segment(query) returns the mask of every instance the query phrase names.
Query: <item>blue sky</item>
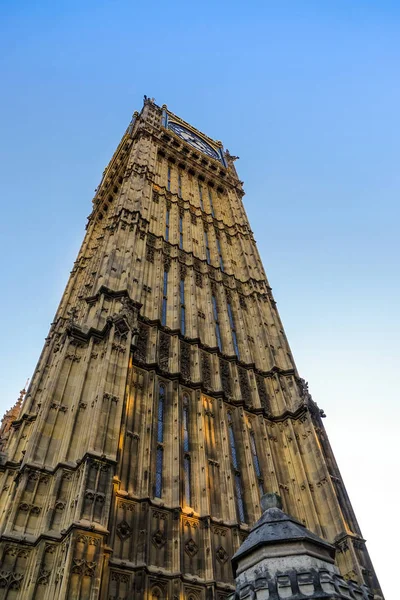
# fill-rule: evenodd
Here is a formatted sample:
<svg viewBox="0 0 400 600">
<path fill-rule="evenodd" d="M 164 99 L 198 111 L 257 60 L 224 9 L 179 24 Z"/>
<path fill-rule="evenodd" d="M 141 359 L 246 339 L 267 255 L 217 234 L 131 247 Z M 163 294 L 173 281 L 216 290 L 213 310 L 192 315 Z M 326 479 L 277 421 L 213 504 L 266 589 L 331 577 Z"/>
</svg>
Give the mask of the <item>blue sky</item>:
<svg viewBox="0 0 400 600">
<path fill-rule="evenodd" d="M 300 373 L 309 383 L 312 394 L 327 413 L 326 426 L 387 600 L 397 600 L 392 579 L 395 571 L 394 532 L 381 515 L 398 510 L 399 484 L 398 424 L 400 415 L 398 398 L 399 214 L 400 87 L 399 2 L 350 0 L 251 2 L 130 2 L 126 0 L 9 2 L 0 2 L 0 60 L 2 83 L 0 98 L 0 164 L 2 207 L 0 229 L 2 289 L 0 310 L 3 339 L 0 357 L 1 409 L 13 403 L 26 378 L 31 375 L 81 241 L 94 190 L 134 110 L 141 108 L 143 93 L 153 97 L 240 156 L 236 164 L 246 190 L 246 207 Z"/>
</svg>

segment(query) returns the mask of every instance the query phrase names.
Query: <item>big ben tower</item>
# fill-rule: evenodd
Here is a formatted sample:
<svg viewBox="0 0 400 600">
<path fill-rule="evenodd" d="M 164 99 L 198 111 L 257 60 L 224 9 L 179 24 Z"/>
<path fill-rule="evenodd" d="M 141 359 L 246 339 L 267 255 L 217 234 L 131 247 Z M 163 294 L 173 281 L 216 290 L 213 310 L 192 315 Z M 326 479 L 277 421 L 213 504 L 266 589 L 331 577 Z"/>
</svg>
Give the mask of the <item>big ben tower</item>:
<svg viewBox="0 0 400 600">
<path fill-rule="evenodd" d="M 242 203 L 244 192 L 228 150 L 146 96 L 141 113 L 136 112 L 98 186 L 83 242 L 27 393 L 4 418 L 0 432 L 1 507 L 0 554 L 0 600 L 225 600 L 234 590 L 230 560 L 261 513 L 260 497 L 268 491 L 281 495 L 285 511 L 337 547 L 337 564 L 343 576 L 365 583 L 379 594 L 379 586 L 321 420 L 322 415 L 298 374 Z"/>
</svg>

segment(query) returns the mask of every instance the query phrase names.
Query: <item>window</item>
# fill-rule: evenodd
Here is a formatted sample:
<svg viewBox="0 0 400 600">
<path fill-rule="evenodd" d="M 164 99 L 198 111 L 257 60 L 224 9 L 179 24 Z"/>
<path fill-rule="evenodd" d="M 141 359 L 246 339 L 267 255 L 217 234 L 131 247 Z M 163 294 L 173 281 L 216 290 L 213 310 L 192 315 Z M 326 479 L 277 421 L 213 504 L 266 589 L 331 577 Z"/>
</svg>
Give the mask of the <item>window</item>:
<svg viewBox="0 0 400 600">
<path fill-rule="evenodd" d="M 210 186 L 208 189 L 208 193 L 210 205 L 212 216 L 215 217 L 213 204 L 212 193 Z"/>
<path fill-rule="evenodd" d="M 183 398 L 183 458 L 184 480 L 184 493 L 185 501 L 188 506 L 191 506 L 191 466 L 190 443 L 189 439 L 190 435 L 189 412 L 189 397 L 185 394 Z"/>
<path fill-rule="evenodd" d="M 203 196 L 202 187 L 200 183 L 198 185 L 199 192 L 199 196 L 201 209 L 202 210 L 204 211 Z"/>
<path fill-rule="evenodd" d="M 264 486 L 258 457 L 256 444 L 254 431 L 252 430 L 250 424 L 250 444 L 253 460 L 254 469 L 258 480 L 258 485 L 261 498 L 264 494 Z"/>
<path fill-rule="evenodd" d="M 168 176 L 167 183 L 167 190 L 170 191 L 171 189 L 171 168 L 172 167 L 168 166 L 168 171 L 167 178 Z"/>
<path fill-rule="evenodd" d="M 210 254 L 209 244 L 208 235 L 207 231 L 204 232 L 205 237 L 206 255 L 206 259 L 208 264 L 210 264 L 211 259 Z"/>
<path fill-rule="evenodd" d="M 180 214 L 179 219 L 179 248 L 182 249 L 183 249 L 183 216 L 184 215 Z"/>
<path fill-rule="evenodd" d="M 180 279 L 180 323 L 181 332 L 184 336 L 185 332 L 185 284 L 184 279 Z"/>
<path fill-rule="evenodd" d="M 224 271 L 224 267 L 222 255 L 220 243 L 220 241 L 218 237 L 216 239 L 217 244 L 217 248 L 219 257 L 219 262 L 222 273 Z"/>
<path fill-rule="evenodd" d="M 243 523 L 245 522 L 245 513 L 243 497 L 243 491 L 241 477 L 237 455 L 235 438 L 234 433 L 232 416 L 230 412 L 228 412 L 228 431 L 229 441 L 231 456 L 231 461 L 234 474 L 235 495 L 236 499 L 236 503 L 239 521 Z"/>
<path fill-rule="evenodd" d="M 162 481 L 163 461 L 164 445 L 163 447 L 164 437 L 164 424 L 165 402 L 165 395 L 166 389 L 164 384 L 159 385 L 157 418 L 157 440 L 156 463 L 155 489 L 154 496 L 158 498 L 162 498 Z"/>
<path fill-rule="evenodd" d="M 182 181 L 181 172 L 179 172 L 178 175 L 178 195 L 181 199 L 182 195 Z"/>
<path fill-rule="evenodd" d="M 240 357 L 237 339 L 235 324 L 233 316 L 232 308 L 230 302 L 228 302 L 227 305 L 229 320 L 231 329 L 232 337 L 233 344 L 235 353 L 238 359 L 240 359 Z"/>
<path fill-rule="evenodd" d="M 169 241 L 169 235 L 170 217 L 170 212 L 169 208 L 167 208 L 166 213 L 166 219 L 165 236 L 165 240 L 168 241 Z"/>
<path fill-rule="evenodd" d="M 167 309 L 167 302 L 168 280 L 168 271 L 164 270 L 163 284 L 163 288 L 162 307 L 161 322 L 164 327 L 166 325 Z"/>
<path fill-rule="evenodd" d="M 218 313 L 217 303 L 215 295 L 212 295 L 212 299 L 213 313 L 215 324 L 215 328 L 217 343 L 219 350 L 222 351 L 222 346 L 221 339 L 219 322 Z"/>
</svg>

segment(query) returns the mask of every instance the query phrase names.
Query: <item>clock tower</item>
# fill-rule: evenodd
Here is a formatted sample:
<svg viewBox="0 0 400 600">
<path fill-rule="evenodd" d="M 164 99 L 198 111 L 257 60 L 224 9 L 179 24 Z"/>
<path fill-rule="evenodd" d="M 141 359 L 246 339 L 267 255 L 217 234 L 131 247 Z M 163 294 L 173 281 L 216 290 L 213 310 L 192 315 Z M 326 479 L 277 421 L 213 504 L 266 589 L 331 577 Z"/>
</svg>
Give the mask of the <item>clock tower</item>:
<svg viewBox="0 0 400 600">
<path fill-rule="evenodd" d="M 337 565 L 342 575 L 379 592 L 379 585 L 323 425 L 322 414 L 297 370 L 243 205 L 244 192 L 233 165 L 235 159 L 214 140 L 146 97 L 141 113 L 135 113 L 97 188 L 82 245 L 27 392 L 6 416 L 0 431 L 1 520 L 0 539 L 0 598 L 10 600 L 226 600 L 234 590 L 231 560 L 262 513 L 260 498 L 266 493 L 280 494 L 285 512 L 336 548 Z"/>
</svg>

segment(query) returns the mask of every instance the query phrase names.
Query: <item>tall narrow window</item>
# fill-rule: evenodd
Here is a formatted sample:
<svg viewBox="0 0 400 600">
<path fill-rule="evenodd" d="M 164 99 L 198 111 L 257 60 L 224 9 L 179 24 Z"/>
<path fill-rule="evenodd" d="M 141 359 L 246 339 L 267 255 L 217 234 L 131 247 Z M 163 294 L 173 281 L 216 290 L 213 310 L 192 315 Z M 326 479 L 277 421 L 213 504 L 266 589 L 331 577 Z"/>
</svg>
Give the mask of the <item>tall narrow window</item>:
<svg viewBox="0 0 400 600">
<path fill-rule="evenodd" d="M 154 493 L 155 497 L 160 498 L 162 497 L 162 474 L 163 468 L 164 448 L 163 444 L 164 440 L 164 424 L 165 402 L 165 385 L 160 383 L 159 388 L 158 400 L 157 419 L 157 435 L 156 468 L 155 485 L 155 489 Z"/>
<path fill-rule="evenodd" d="M 185 332 L 185 321 L 186 323 L 185 314 L 185 284 L 184 279 L 180 279 L 180 324 L 181 332 L 184 336 Z"/>
<path fill-rule="evenodd" d="M 178 175 L 178 195 L 181 199 L 182 195 L 182 180 L 181 173 L 179 170 Z"/>
<path fill-rule="evenodd" d="M 234 433 L 232 416 L 230 412 L 228 414 L 228 432 L 231 455 L 232 468 L 234 473 L 235 491 L 237 509 L 238 515 L 240 522 L 245 523 L 245 513 L 243 497 L 243 491 L 241 477 L 237 455 L 235 438 Z"/>
<path fill-rule="evenodd" d="M 203 193 L 201 184 L 199 182 L 198 187 L 199 191 L 199 195 L 201 210 L 204 210 L 203 197 Z"/>
<path fill-rule="evenodd" d="M 189 414 L 189 397 L 186 395 L 184 395 L 183 400 L 183 457 L 184 479 L 184 489 L 185 501 L 188 506 L 191 506 L 191 465 L 190 446 L 190 442 L 189 437 L 190 437 Z"/>
<path fill-rule="evenodd" d="M 208 193 L 210 205 L 212 216 L 215 217 L 213 203 L 212 192 L 210 186 L 208 189 Z"/>
<path fill-rule="evenodd" d="M 219 237 L 216 238 L 217 243 L 217 247 L 219 258 L 219 262 L 221 270 L 222 271 L 224 271 L 224 266 L 221 249 Z"/>
<path fill-rule="evenodd" d="M 167 181 L 167 188 L 169 192 L 171 189 L 171 168 L 172 167 L 168 166 Z"/>
<path fill-rule="evenodd" d="M 232 337 L 233 344 L 235 353 L 238 359 L 240 359 L 240 357 L 237 339 L 235 324 L 233 316 L 232 308 L 230 302 L 228 302 L 227 305 L 229 320 L 231 329 Z"/>
<path fill-rule="evenodd" d="M 219 350 L 222 351 L 222 347 L 219 322 L 218 313 L 217 303 L 215 295 L 212 295 L 212 300 L 213 312 L 215 324 L 215 328 L 217 343 Z"/>
<path fill-rule="evenodd" d="M 183 216 L 184 215 L 180 214 L 179 219 L 179 248 L 182 249 L 183 249 Z"/>
<path fill-rule="evenodd" d="M 206 230 L 204 233 L 205 237 L 206 255 L 206 259 L 208 264 L 210 264 L 211 260 L 210 253 L 209 245 L 208 234 Z"/>
<path fill-rule="evenodd" d="M 164 326 L 166 325 L 167 309 L 167 303 L 168 281 L 168 271 L 164 270 L 163 283 L 163 288 L 162 307 L 161 322 Z"/>
<path fill-rule="evenodd" d="M 169 241 L 169 235 L 170 217 L 170 212 L 169 208 L 167 208 L 166 213 L 166 217 L 165 236 L 165 240 L 168 241 Z"/>
<path fill-rule="evenodd" d="M 250 433 L 250 444 L 253 460 L 254 469 L 257 477 L 259 490 L 260 494 L 260 497 L 262 497 L 264 493 L 264 485 L 258 457 L 256 444 L 254 431 L 251 428 Z"/>
</svg>

